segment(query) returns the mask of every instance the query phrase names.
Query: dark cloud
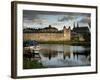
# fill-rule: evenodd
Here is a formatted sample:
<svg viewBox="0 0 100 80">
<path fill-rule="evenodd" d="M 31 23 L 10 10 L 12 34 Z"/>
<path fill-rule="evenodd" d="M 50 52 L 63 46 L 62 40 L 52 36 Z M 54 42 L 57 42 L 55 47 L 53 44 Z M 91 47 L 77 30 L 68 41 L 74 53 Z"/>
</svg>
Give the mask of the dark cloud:
<svg viewBox="0 0 100 80">
<path fill-rule="evenodd" d="M 65 16 L 60 19 L 57 20 L 59 21 L 63 22 L 61 21 L 67 21 L 72 20 L 76 17 L 72 16 Z"/>
<path fill-rule="evenodd" d="M 67 14 L 67 15 L 74 16 L 90 16 L 90 13 L 76 13 L 70 12 L 68 13 Z"/>
<path fill-rule="evenodd" d="M 91 18 L 89 17 L 85 17 L 83 18 L 78 22 L 83 23 L 87 23 L 90 28 L 91 26 Z"/>
<path fill-rule="evenodd" d="M 62 21 L 60 22 L 65 21 L 76 20 L 80 17 L 90 17 L 90 14 L 86 13 L 75 13 L 67 12 L 66 15 L 65 13 L 63 17 L 58 19 L 59 22 Z"/>
<path fill-rule="evenodd" d="M 23 11 L 23 22 L 26 23 L 30 24 L 28 23 L 33 24 L 34 24 L 34 23 L 42 25 L 43 22 L 47 22 L 46 21 L 45 19 L 41 19 L 40 16 L 41 13 L 40 13 L 37 11 L 24 10 Z"/>
<path fill-rule="evenodd" d="M 23 23 L 26 25 L 33 26 L 34 24 L 39 25 L 45 25 L 52 24 L 56 26 L 57 25 L 58 27 L 61 23 L 62 26 L 62 24 L 67 24 L 67 21 L 71 22 L 75 21 L 75 20 L 80 22 L 81 23 L 90 23 L 90 17 L 91 15 L 87 13 L 77 13 L 73 12 L 75 13 L 71 12 L 55 12 L 49 11 L 51 12 L 47 11 L 41 11 L 27 10 L 23 10 Z M 58 17 L 55 17 L 56 16 Z M 66 20 L 66 23 L 65 22 Z"/>
<path fill-rule="evenodd" d="M 91 21 L 90 17 L 84 17 L 78 22 L 85 23 L 90 23 Z"/>
<path fill-rule="evenodd" d="M 29 20 L 38 19 L 38 15 L 34 12 L 29 11 L 27 10 L 23 10 L 23 19 L 25 20 Z"/>
<path fill-rule="evenodd" d="M 27 18 L 29 20 L 38 19 L 39 17 L 39 15 L 59 15 L 60 14 L 61 16 L 61 11 L 60 13 L 56 12 L 52 12 L 44 11 L 40 11 L 28 10 L 23 10 L 23 18 Z"/>
<path fill-rule="evenodd" d="M 89 16 L 89 14 L 85 13 L 80 13 L 66 12 L 57 12 L 49 11 L 51 12 L 47 11 L 41 11 L 27 10 L 23 10 L 23 17 L 31 20 L 31 19 L 36 18 L 40 18 L 37 16 L 41 14 L 42 15 L 67 15 L 67 17 L 72 18 L 74 16 L 85 15 Z"/>
</svg>

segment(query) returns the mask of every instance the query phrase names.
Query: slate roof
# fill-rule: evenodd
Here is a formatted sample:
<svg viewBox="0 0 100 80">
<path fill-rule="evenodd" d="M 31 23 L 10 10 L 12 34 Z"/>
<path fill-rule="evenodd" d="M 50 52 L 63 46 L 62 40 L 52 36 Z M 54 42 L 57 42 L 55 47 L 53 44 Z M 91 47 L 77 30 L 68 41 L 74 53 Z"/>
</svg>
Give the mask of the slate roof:
<svg viewBox="0 0 100 80">
<path fill-rule="evenodd" d="M 84 26 L 85 27 L 74 27 L 72 31 L 79 33 L 89 33 L 90 32 L 88 27 Z"/>
</svg>

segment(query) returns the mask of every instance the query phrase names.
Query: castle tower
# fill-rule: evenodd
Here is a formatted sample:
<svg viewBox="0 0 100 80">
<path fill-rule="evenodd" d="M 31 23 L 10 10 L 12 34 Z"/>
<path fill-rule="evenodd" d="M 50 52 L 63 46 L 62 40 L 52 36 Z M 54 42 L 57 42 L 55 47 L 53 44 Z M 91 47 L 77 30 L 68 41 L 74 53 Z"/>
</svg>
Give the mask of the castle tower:
<svg viewBox="0 0 100 80">
<path fill-rule="evenodd" d="M 68 30 L 64 25 L 63 29 L 64 37 L 64 41 L 69 41 L 71 38 L 71 30 L 69 26 Z"/>
<path fill-rule="evenodd" d="M 73 28 L 75 28 L 75 21 L 73 24 Z"/>
<path fill-rule="evenodd" d="M 77 27 L 79 27 L 79 23 L 77 21 Z"/>
<path fill-rule="evenodd" d="M 64 37 L 66 37 L 66 32 L 67 30 L 65 25 L 63 28 L 64 33 Z"/>
<path fill-rule="evenodd" d="M 69 30 L 72 28 L 69 26 L 68 29 Z"/>
</svg>

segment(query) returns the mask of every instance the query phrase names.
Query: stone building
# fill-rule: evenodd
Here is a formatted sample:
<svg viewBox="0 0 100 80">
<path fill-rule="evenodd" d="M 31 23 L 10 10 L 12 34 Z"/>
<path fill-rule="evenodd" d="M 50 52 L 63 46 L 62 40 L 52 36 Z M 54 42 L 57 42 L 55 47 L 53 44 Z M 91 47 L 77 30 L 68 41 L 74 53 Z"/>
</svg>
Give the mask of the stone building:
<svg viewBox="0 0 100 80">
<path fill-rule="evenodd" d="M 90 32 L 88 26 L 79 26 L 78 22 L 76 27 L 74 22 L 74 26 L 73 24 L 74 27 L 71 31 L 71 39 L 74 40 L 72 39 L 79 41 L 90 41 L 90 35 L 91 37 Z"/>
<path fill-rule="evenodd" d="M 23 38 L 25 40 L 34 40 L 42 42 L 47 41 L 70 41 L 71 39 L 71 31 L 70 27 L 68 28 L 67 29 L 65 25 L 63 28 L 63 30 L 58 30 L 58 29 L 54 27 L 53 28 L 50 24 L 49 27 L 46 27 L 42 29 L 38 29 L 37 31 L 37 29 L 32 32 L 33 31 L 30 32 L 24 31 Z"/>
<path fill-rule="evenodd" d="M 62 30 L 58 30 L 57 28 L 53 27 L 50 25 L 48 27 L 35 29 L 33 28 L 28 28 L 23 30 L 24 34 L 23 35 L 23 39 L 26 40 L 34 40 L 42 42 L 49 41 L 71 41 L 69 40 L 74 41 L 90 41 L 90 37 L 91 35 L 89 30 L 87 26 L 79 26 L 78 22 L 76 26 L 75 27 L 75 22 L 73 25 L 74 27 L 71 31 L 70 25 L 67 29 L 65 25 Z"/>
</svg>

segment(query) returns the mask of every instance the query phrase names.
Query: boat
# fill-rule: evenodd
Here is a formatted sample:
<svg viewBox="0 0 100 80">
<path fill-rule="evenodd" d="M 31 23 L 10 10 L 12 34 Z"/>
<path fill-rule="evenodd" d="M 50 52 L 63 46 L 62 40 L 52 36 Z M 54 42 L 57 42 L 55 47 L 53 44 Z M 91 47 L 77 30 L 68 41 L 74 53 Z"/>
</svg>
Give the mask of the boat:
<svg viewBox="0 0 100 80">
<path fill-rule="evenodd" d="M 29 50 L 33 53 L 39 53 L 40 48 L 39 44 L 40 43 L 34 40 L 27 40 L 23 42 L 23 43 L 24 50 Z"/>
</svg>

